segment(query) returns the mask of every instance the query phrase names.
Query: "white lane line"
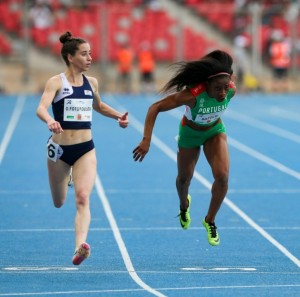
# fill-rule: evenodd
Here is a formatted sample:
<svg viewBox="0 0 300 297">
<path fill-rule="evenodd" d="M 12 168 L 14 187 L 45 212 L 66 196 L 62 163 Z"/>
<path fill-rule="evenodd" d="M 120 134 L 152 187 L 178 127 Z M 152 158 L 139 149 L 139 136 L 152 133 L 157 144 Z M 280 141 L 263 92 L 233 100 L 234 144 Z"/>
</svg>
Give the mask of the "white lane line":
<svg viewBox="0 0 300 297">
<path fill-rule="evenodd" d="M 1 268 L 1 270 L 6 271 L 32 271 L 30 272 L 35 271 L 33 272 L 39 271 L 37 272 L 44 271 L 56 271 L 54 272 L 61 271 L 78 271 L 79 269 L 80 268 L 72 267 L 58 267 L 51 266 L 53 267 L 46 266 L 48 267 L 34 266 L 22 266 L 24 267 L 19 266 L 13 267 L 13 266 L 11 267 L 7 267 Z"/>
<path fill-rule="evenodd" d="M 274 106 L 270 108 L 270 113 L 274 116 L 285 119 L 290 120 L 288 121 L 300 122 L 299 113 L 295 109 L 293 113 L 292 111 L 282 110 L 282 109 L 275 106 Z"/>
<path fill-rule="evenodd" d="M 257 267 L 247 267 L 243 268 L 223 267 L 208 268 L 200 267 L 189 267 L 179 268 L 178 271 L 145 270 L 140 270 L 138 274 L 143 274 L 150 275 L 148 274 L 163 275 L 205 275 L 246 275 L 244 274 L 256 276 L 258 275 L 273 276 L 299 276 L 300 273 L 288 271 L 260 271 L 261 267 L 259 266 Z M 47 275 L 51 274 L 62 275 L 75 275 L 79 274 L 92 275 L 105 275 L 113 277 L 117 277 L 120 275 L 128 274 L 127 270 L 122 271 L 120 270 L 107 270 L 103 271 L 95 270 L 76 270 L 72 269 L 68 270 L 66 269 L 54 270 L 32 270 L 27 269 L 22 271 L 22 267 L 18 267 L 19 270 L 7 270 L 6 267 L 0 269 L 0 274 L 11 275 L 26 275 L 30 274 Z M 145 291 L 142 287 L 139 289 Z M 162 290 L 163 289 L 155 288 L 158 290 Z"/>
<path fill-rule="evenodd" d="M 135 292 L 140 292 L 143 290 L 141 289 L 117 289 L 111 290 L 113 289 L 109 289 L 105 290 L 95 290 L 75 291 L 60 291 L 46 292 L 42 292 L 32 293 L 34 292 L 28 293 L 3 293 L 5 294 L 0 293 L 0 296 L 46 296 L 51 295 L 49 296 L 56 295 L 73 295 L 78 296 L 78 294 L 86 294 L 84 295 L 91 294 L 104 294 L 109 293 L 111 294 L 116 293 Z"/>
<path fill-rule="evenodd" d="M 33 229 L 1 229 L 0 234 L 3 233 L 48 233 L 52 232 L 56 233 L 67 232 L 74 232 L 74 229 L 46 229 L 48 228 L 42 229 L 37 229 L 31 228 Z M 142 232 L 149 231 L 147 232 L 164 231 L 180 231 L 183 229 L 180 227 L 137 227 L 129 228 L 123 227 L 125 228 L 119 228 L 120 231 L 127 232 Z M 290 230 L 296 231 L 300 230 L 300 227 L 294 226 L 296 227 L 264 227 L 265 230 L 286 231 L 292 231 Z M 242 227 L 218 227 L 218 229 L 223 230 L 251 230 L 254 228 L 248 227 Z M 110 228 L 89 228 L 89 232 L 110 232 L 113 230 Z M 189 230 L 193 230 L 197 231 L 199 230 L 203 230 L 203 227 L 190 227 Z"/>
<path fill-rule="evenodd" d="M 275 188 L 269 189 L 271 188 L 262 189 L 264 188 L 238 189 L 232 188 L 228 190 L 228 194 L 240 194 L 238 195 L 247 194 L 268 194 L 272 195 L 279 194 L 279 195 L 284 194 L 300 194 L 300 188 Z M 126 189 L 112 188 L 110 189 L 106 189 L 105 193 L 116 194 L 154 194 L 152 193 L 159 194 L 177 194 L 176 189 L 162 189 L 158 188 L 152 189 Z M 18 195 L 18 199 L 26 199 L 24 200 L 32 199 L 36 199 L 35 195 L 45 195 L 49 196 L 51 192 L 47 191 L 43 191 L 21 190 L 0 190 L 0 200 L 6 196 L 11 196 Z M 194 189 L 193 192 L 200 194 L 205 194 L 211 191 L 207 189 Z M 298 196 L 295 197 L 298 198 Z"/>
<path fill-rule="evenodd" d="M 300 173 L 292 169 L 291 169 L 277 161 L 253 149 L 230 137 L 226 137 L 228 138 L 228 143 L 232 146 L 241 151 L 251 156 L 256 159 L 261 161 L 277 169 L 282 172 L 287 174 L 299 180 L 300 180 Z"/>
<path fill-rule="evenodd" d="M 164 291 L 172 291 L 199 290 L 203 291 L 204 290 L 229 289 L 231 290 L 233 289 L 266 288 L 264 289 L 281 288 L 296 288 L 300 287 L 300 284 L 271 285 L 270 285 L 257 285 L 223 286 L 206 286 L 184 287 L 177 287 L 163 288 L 159 288 L 159 290 Z M 104 294 L 108 293 L 112 294 L 114 293 L 137 292 L 141 292 L 143 289 L 121 289 L 111 290 L 99 290 L 77 291 L 63 291 L 65 292 L 59 291 L 50 292 L 28 293 L 10 293 L 0 294 L 0 296 L 37 296 L 58 295 L 68 295 L 89 294 Z"/>
<path fill-rule="evenodd" d="M 100 179 L 98 175 L 97 175 L 95 184 L 98 195 L 101 201 L 106 215 L 114 235 L 116 241 L 120 251 L 127 270 L 132 279 L 142 288 L 152 294 L 159 297 L 166 297 L 166 296 L 152 288 L 142 281 L 136 272 L 131 260 L 128 252 L 115 219 L 108 200 L 104 191 L 104 189 Z"/>
<path fill-rule="evenodd" d="M 281 128 L 262 121 L 246 115 L 242 115 L 237 112 L 233 111 L 229 111 L 224 117 L 230 118 L 230 119 L 241 122 L 249 126 L 255 127 L 257 129 L 265 131 L 270 133 L 297 143 L 300 143 L 300 136 L 287 130 Z"/>
<path fill-rule="evenodd" d="M 278 249 L 297 266 L 300 267 L 300 260 L 298 259 L 282 245 L 277 241 L 247 215 L 240 209 L 231 201 L 225 196 L 224 203 L 243 219 L 245 221 Z M 176 162 L 177 160 L 177 154 L 173 151 L 157 137 L 153 133 L 152 139 L 152 143 L 158 147 L 162 151 L 171 159 Z M 212 184 L 206 179 L 202 176 L 195 170 L 194 177 L 197 180 L 207 188 L 211 189 Z M 131 113 L 130 118 L 131 125 L 143 135 L 143 126 Z M 292 171 L 293 170 L 284 170 L 282 169 L 286 169 L 284 165 L 282 168 L 280 167 L 285 173 L 293 173 L 293 176 L 298 178 L 300 174 Z M 277 165 L 276 163 L 269 162 L 271 166 Z M 266 157 L 267 161 L 270 158 Z M 278 165 L 277 167 L 275 168 L 279 169 Z"/>
<path fill-rule="evenodd" d="M 224 286 L 205 286 L 185 287 L 165 288 L 160 290 L 164 290 L 166 291 L 193 290 L 207 290 L 228 289 L 239 289 L 258 288 L 270 288 L 268 289 L 277 288 L 296 288 L 300 287 L 300 284 L 295 284 L 275 285 L 269 284 L 271 285 L 248 285 Z"/>
<path fill-rule="evenodd" d="M 17 99 L 17 101 L 13 112 L 3 138 L 0 145 L 0 166 L 1 164 L 7 147 L 10 141 L 12 135 L 17 124 L 22 111 L 26 100 L 26 96 L 22 95 L 20 95 Z"/>
<path fill-rule="evenodd" d="M 197 267 L 183 267 L 185 268 L 180 268 L 181 270 L 186 271 L 223 271 L 239 271 L 244 272 L 253 271 L 257 271 L 257 269 L 253 267 L 215 267 L 211 268 Z"/>
</svg>

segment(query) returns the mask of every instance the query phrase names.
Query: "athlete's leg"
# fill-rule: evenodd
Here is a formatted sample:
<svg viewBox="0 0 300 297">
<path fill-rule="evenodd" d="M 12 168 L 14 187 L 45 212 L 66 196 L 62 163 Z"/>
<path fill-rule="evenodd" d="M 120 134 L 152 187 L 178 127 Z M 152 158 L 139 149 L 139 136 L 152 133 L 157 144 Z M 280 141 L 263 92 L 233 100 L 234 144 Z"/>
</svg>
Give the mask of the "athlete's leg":
<svg viewBox="0 0 300 297">
<path fill-rule="evenodd" d="M 75 192 L 75 197 L 77 212 L 76 210 L 75 223 L 75 247 L 77 248 L 81 244 L 86 241 L 91 218 L 90 213 L 90 203 L 89 205 L 90 194 L 93 188 L 95 180 L 96 174 L 96 159 L 95 148 L 85 154 L 74 163 L 72 172 Z"/>
<path fill-rule="evenodd" d="M 210 204 L 206 218 L 206 222 L 214 223 L 217 213 L 224 199 L 228 189 L 229 162 L 229 155 L 228 150 L 227 139 L 226 134 L 222 133 L 213 137 L 207 141 L 204 145 L 204 152 L 208 162 L 211 167 L 214 180 L 211 191 L 212 195 Z"/>
<path fill-rule="evenodd" d="M 60 207 L 64 204 L 67 194 L 68 188 L 68 184 L 71 166 L 64 162 L 60 160 L 59 159 L 55 162 L 51 160 L 47 159 L 48 173 L 49 182 L 53 201 L 55 207 L 59 208 Z"/>
<path fill-rule="evenodd" d="M 187 199 L 190 183 L 193 176 L 194 170 L 200 155 L 200 148 L 180 148 L 179 146 L 177 154 L 177 162 L 178 174 L 176 180 L 176 186 L 178 194 L 180 201 L 180 208 L 182 211 L 186 211 L 189 205 Z"/>
</svg>

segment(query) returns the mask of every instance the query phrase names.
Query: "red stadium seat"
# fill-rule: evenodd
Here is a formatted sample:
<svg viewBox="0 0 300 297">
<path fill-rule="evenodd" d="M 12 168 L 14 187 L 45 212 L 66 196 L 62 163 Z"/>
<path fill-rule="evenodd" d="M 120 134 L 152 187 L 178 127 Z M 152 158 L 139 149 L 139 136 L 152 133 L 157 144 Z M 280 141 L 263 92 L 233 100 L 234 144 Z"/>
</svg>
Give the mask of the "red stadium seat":
<svg viewBox="0 0 300 297">
<path fill-rule="evenodd" d="M 49 28 L 45 29 L 33 28 L 31 30 L 31 37 L 38 47 L 45 48 L 48 46 L 48 41 L 50 30 Z"/>
<path fill-rule="evenodd" d="M 13 50 L 12 46 L 10 42 L 5 35 L 0 34 L 0 54 L 6 56 L 8 56 L 12 54 Z"/>
</svg>

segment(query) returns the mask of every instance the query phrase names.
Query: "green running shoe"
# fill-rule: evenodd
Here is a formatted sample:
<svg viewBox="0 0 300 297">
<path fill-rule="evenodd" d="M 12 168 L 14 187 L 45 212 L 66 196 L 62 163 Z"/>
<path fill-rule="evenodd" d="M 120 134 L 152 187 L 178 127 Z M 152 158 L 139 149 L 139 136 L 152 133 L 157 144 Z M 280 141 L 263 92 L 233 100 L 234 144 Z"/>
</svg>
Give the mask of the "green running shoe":
<svg viewBox="0 0 300 297">
<path fill-rule="evenodd" d="M 179 210 L 179 220 L 182 228 L 185 230 L 189 228 L 191 222 L 190 213 L 189 214 L 190 210 L 191 200 L 192 199 L 189 193 L 187 198 L 189 203 L 188 209 L 185 211 Z"/>
<path fill-rule="evenodd" d="M 215 223 L 207 223 L 204 218 L 202 222 L 202 223 L 205 228 L 207 232 L 208 241 L 210 245 L 215 246 L 219 245 L 220 241 L 219 235 L 217 231 L 217 227 L 216 227 Z"/>
</svg>

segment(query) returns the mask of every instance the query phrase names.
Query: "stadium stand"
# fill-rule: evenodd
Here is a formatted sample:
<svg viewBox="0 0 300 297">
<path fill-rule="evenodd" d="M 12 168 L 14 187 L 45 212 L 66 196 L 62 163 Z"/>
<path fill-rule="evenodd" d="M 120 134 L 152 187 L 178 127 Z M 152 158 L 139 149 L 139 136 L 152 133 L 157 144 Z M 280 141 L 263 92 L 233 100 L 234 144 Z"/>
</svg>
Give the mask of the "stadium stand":
<svg viewBox="0 0 300 297">
<path fill-rule="evenodd" d="M 0 22 L 3 27 L 3 29 L 7 31 L 8 32 L 19 34 L 21 32 L 22 12 L 23 11 L 22 6 L 22 1 L 20 0 L 9 0 L 7 1 L 1 1 L 0 4 L 0 16 L 1 14 Z"/>
<path fill-rule="evenodd" d="M 147 6 L 143 0 L 108 0 L 104 1 L 92 0 L 87 1 L 67 0 L 46 0 L 54 17 L 50 27 L 42 29 L 30 27 L 30 45 L 56 58 L 60 57 L 61 44 L 58 39 L 61 33 L 67 30 L 88 40 L 91 44 L 94 62 L 102 62 L 104 58 L 109 63 L 115 63 L 119 46 L 123 42 L 129 42 L 134 51 L 138 51 L 140 44 L 145 41 L 151 43 L 155 58 L 158 63 L 169 63 L 179 59 L 192 60 L 197 59 L 205 53 L 216 48 L 232 51 L 234 38 L 239 35 L 244 35 L 250 39 L 251 16 L 247 8 L 253 1 L 245 0 L 242 7 L 236 7 L 237 1 L 231 0 L 212 1 L 208 0 L 168 0 L 164 2 L 177 6 L 177 10 L 188 11 L 190 17 L 202 24 L 198 26 L 207 26 L 202 30 L 198 30 L 197 26 L 183 24 L 178 14 L 170 14 L 170 5 L 158 7 Z M 24 36 L 24 7 L 24 0 L 0 0 L 0 54 L 4 57 L 14 56 L 14 41 L 20 42 Z M 282 30 L 287 37 L 290 33 L 290 23 L 284 12 L 288 10 L 290 2 L 286 0 L 278 1 L 264 0 L 262 24 L 259 29 L 261 36 L 261 48 L 263 56 L 267 50 L 273 30 Z M 300 34 L 300 24 L 298 20 L 297 29 L 297 34 Z M 227 40 L 225 47 L 221 39 Z M 34 4 L 34 0 L 28 0 L 28 3 Z M 251 49 L 251 39 L 247 47 Z M 297 55 L 297 60 L 300 65 L 300 59 Z"/>
<path fill-rule="evenodd" d="M 10 56 L 12 53 L 12 46 L 8 37 L 6 34 L 0 33 L 0 54 L 3 56 Z"/>
<path fill-rule="evenodd" d="M 103 12 L 107 12 L 107 33 L 106 31 L 108 59 L 113 62 L 116 58 L 116 50 L 119 43 L 125 40 L 131 43 L 133 48 L 138 48 L 140 42 L 147 40 L 154 45 L 155 55 L 159 61 L 170 61 L 176 59 L 176 20 L 172 19 L 164 9 L 154 10 L 142 4 L 142 0 L 126 1 L 88 1 L 85 7 L 67 6 L 63 0 L 50 0 L 49 6 L 53 13 L 54 19 L 52 26 L 46 30 L 35 28 L 31 28 L 31 37 L 36 46 L 42 48 L 50 48 L 54 55 L 59 54 L 59 44 L 57 40 L 58 35 L 65 30 L 71 30 L 73 34 L 85 37 L 92 43 L 94 59 L 101 60 L 101 47 L 104 39 L 101 35 L 105 31 L 102 20 Z M 190 10 L 222 32 L 233 38 L 236 30 L 234 21 L 239 17 L 234 0 L 213 1 L 205 0 L 185 0 L 184 6 L 190 8 Z M 280 7 L 272 5 L 272 1 L 264 1 L 265 15 L 261 29 L 262 39 L 262 49 L 265 50 L 272 30 L 279 29 L 283 31 L 287 37 L 289 33 L 289 25 L 282 12 L 282 7 L 288 5 L 289 1 L 283 0 Z M 0 1 L 0 25 L 6 33 L 22 36 L 23 0 Z M 201 42 L 201 48 L 202 52 L 211 41 L 205 36 L 201 35 L 190 28 L 184 28 L 183 32 L 184 50 L 184 59 L 196 59 L 200 54 L 193 54 L 191 47 L 191 40 Z M 237 30 L 247 30 L 248 23 L 246 20 L 245 27 Z M 78 19 L 83 24 L 78 27 Z M 247 5 L 252 1 L 245 1 Z"/>
<path fill-rule="evenodd" d="M 30 36 L 32 41 L 38 48 L 45 49 L 49 49 L 55 55 L 59 55 L 60 51 L 60 46 L 58 38 L 61 33 L 67 30 L 71 31 L 74 35 L 78 35 L 84 37 L 92 44 L 94 60 L 100 61 L 102 52 L 100 47 L 105 46 L 107 53 L 107 57 L 109 61 L 115 61 L 117 49 L 120 43 L 124 41 L 128 41 L 134 49 L 138 49 L 140 43 L 146 40 L 153 45 L 155 57 L 159 61 L 171 61 L 175 59 L 177 55 L 176 44 L 176 31 L 177 21 L 171 18 L 166 11 L 162 9 L 154 10 L 144 5 L 141 5 L 141 1 L 124 2 L 120 3 L 117 1 L 90 1 L 86 7 L 82 8 L 63 5 L 60 0 L 52 0 L 49 5 L 54 17 L 53 24 L 48 28 L 42 28 L 30 27 Z M 23 12 L 21 0 L 7 0 L 0 3 L 0 12 L 3 17 L 0 20 L 3 30 L 11 34 L 22 36 L 22 16 Z M 196 59 L 204 52 L 206 47 L 211 41 L 188 28 L 184 28 L 183 33 L 184 53 L 183 59 Z M 198 53 L 195 47 L 196 41 L 202 43 L 201 47 L 197 45 Z M 103 18 L 105 15 L 106 28 L 103 28 Z M 107 39 L 102 39 L 104 33 Z M 191 40 L 194 40 L 192 48 L 191 45 Z M 80 19 L 80 26 L 77 24 Z M 102 43 L 106 40 L 105 44 Z"/>
</svg>

